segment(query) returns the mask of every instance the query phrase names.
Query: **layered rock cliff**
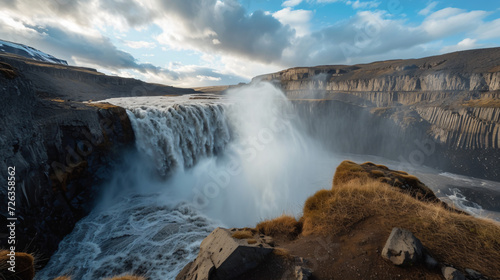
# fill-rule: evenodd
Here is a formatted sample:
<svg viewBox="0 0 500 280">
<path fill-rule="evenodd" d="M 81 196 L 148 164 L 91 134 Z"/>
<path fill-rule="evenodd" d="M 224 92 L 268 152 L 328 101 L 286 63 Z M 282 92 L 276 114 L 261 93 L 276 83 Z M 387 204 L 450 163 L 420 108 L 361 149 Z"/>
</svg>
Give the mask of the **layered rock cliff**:
<svg viewBox="0 0 500 280">
<path fill-rule="evenodd" d="M 308 107 L 304 110 L 311 112 L 321 111 L 321 114 L 307 113 L 315 120 L 310 120 L 310 127 L 322 136 L 324 141 L 333 142 L 343 140 L 314 124 L 318 119 L 323 122 L 344 123 L 346 132 L 350 126 L 355 127 L 362 137 L 359 145 L 349 144 L 349 146 L 329 143 L 337 148 L 346 152 L 362 153 L 367 152 L 402 160 L 412 158 L 412 152 L 423 153 L 415 141 L 432 142 L 433 151 L 417 162 L 430 164 L 443 169 L 491 179 L 500 180 L 500 174 L 490 166 L 500 165 L 500 47 L 459 52 L 419 59 L 385 61 L 351 66 L 340 65 L 292 68 L 275 73 L 256 77 L 254 81 L 260 80 L 269 81 L 281 87 L 291 99 L 297 100 L 298 107 Z M 346 118 L 345 110 L 358 111 L 357 116 Z M 338 126 L 329 126 L 338 133 Z M 394 136 L 399 144 L 394 146 Z"/>
<path fill-rule="evenodd" d="M 179 94 L 193 91 L 149 84 L 137 80 L 108 76 L 90 69 L 40 62 L 8 54 L 0 54 L 0 94 L 2 98 L 0 105 L 0 153 L 2 157 L 0 164 L 0 181 L 6 184 L 8 167 L 15 167 L 16 197 L 15 214 L 17 218 L 16 237 L 18 250 L 37 252 L 42 266 L 57 248 L 59 241 L 72 230 L 76 222 L 91 211 L 100 184 L 109 177 L 113 167 L 119 161 L 125 150 L 134 146 L 134 134 L 125 109 L 107 104 L 90 104 L 82 101 L 124 96 Z M 7 205 L 7 187 L 0 190 L 3 205 Z M 2 210 L 0 218 L 3 222 L 7 221 L 7 212 Z M 0 244 L 7 244 L 6 236 L 2 234 Z"/>
</svg>

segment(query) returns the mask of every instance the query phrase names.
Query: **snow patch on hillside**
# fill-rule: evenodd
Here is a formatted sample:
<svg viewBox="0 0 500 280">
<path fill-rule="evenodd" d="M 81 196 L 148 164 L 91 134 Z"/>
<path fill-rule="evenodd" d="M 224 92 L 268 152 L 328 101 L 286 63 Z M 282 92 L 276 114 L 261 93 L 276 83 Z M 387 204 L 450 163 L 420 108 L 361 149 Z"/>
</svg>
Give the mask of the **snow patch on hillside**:
<svg viewBox="0 0 500 280">
<path fill-rule="evenodd" d="M 68 65 L 67 61 L 59 59 L 53 56 L 31 47 L 21 44 L 0 40 L 0 51 L 3 52 L 10 53 L 18 55 L 32 59 L 46 62 L 59 64 Z"/>
</svg>

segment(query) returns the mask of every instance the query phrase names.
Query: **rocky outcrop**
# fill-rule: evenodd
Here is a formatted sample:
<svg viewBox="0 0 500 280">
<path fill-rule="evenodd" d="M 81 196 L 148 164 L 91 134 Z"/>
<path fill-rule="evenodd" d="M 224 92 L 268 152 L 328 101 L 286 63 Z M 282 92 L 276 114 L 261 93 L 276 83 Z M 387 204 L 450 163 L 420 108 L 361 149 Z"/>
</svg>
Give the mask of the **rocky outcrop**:
<svg viewBox="0 0 500 280">
<path fill-rule="evenodd" d="M 255 239 L 252 233 L 248 232 L 239 233 L 235 228 L 231 230 L 222 228 L 217 228 L 205 238 L 201 244 L 199 253 L 196 259 L 187 265 L 176 278 L 178 280 L 222 280 L 237 279 L 237 277 L 258 266 L 265 258 L 269 254 L 274 250 L 261 238 Z"/>
<path fill-rule="evenodd" d="M 423 156 L 418 165 L 424 164 L 455 172 L 496 180 L 500 179 L 500 174 L 489 167 L 500 164 L 500 102 L 500 48 L 493 48 L 460 52 L 419 59 L 384 61 L 352 66 L 339 65 L 292 68 L 275 73 L 256 77 L 254 81 L 269 81 L 281 87 L 298 108 L 309 130 L 329 147 L 345 152 L 374 154 L 406 161 L 421 150 L 413 141 L 432 141 L 434 153 Z M 343 143 L 344 135 L 352 135 L 349 140 L 355 139 L 353 143 Z"/>
<path fill-rule="evenodd" d="M 426 250 L 418 238 L 415 237 L 412 232 L 404 229 L 394 228 L 386 242 L 381 254 L 383 258 L 398 266 L 410 267 L 418 264 L 419 262 L 424 261 L 427 268 L 432 269 L 440 266 L 443 277 L 447 280 L 466 280 L 465 275 L 460 271 L 452 267 L 438 263 Z M 474 279 L 483 279 L 483 276 L 479 273 L 470 269 L 466 269 L 470 277 Z"/>
<path fill-rule="evenodd" d="M 459 271 L 454 268 L 450 267 L 443 267 L 442 270 L 443 275 L 445 279 L 446 280 L 464 280 L 466 279 L 464 275 Z"/>
<path fill-rule="evenodd" d="M 423 256 L 423 246 L 418 238 L 417 238 L 410 232 L 406 230 L 398 228 L 394 228 L 391 233 L 382 251 L 382 257 L 390 261 L 394 264 L 400 266 L 410 266 L 415 264 L 421 260 Z"/>
</svg>

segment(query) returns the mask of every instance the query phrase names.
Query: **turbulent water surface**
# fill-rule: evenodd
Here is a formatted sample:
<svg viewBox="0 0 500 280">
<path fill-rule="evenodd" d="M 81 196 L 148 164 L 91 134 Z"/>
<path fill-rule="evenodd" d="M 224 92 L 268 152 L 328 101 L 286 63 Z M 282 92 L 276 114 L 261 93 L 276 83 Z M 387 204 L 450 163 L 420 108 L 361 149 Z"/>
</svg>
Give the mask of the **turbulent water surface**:
<svg viewBox="0 0 500 280">
<path fill-rule="evenodd" d="M 127 108 L 136 137 L 136 151 L 132 151 L 103 188 L 101 201 L 90 215 L 78 222 L 73 232 L 64 239 L 46 267 L 37 275 L 37 279 L 48 279 L 62 275 L 71 275 L 76 279 L 97 279 L 128 273 L 143 275 L 155 279 L 174 279 L 183 266 L 195 257 L 201 240 L 216 226 L 251 226 L 263 219 L 277 216 L 283 213 L 299 215 L 305 199 L 319 189 L 330 187 L 335 168 L 345 158 L 366 162 L 367 157 L 351 155 L 336 156 L 327 152 L 305 133 L 291 106 L 281 91 L 268 84 L 258 84 L 230 92 L 224 96 L 196 95 L 173 97 L 142 97 L 111 99 L 106 101 Z M 448 197 L 459 206 L 478 214 L 483 214 L 478 203 L 468 201 L 462 192 L 468 188 L 463 184 L 450 184 L 449 194 L 445 188 L 437 189 L 443 180 L 459 180 L 433 170 L 420 170 L 417 175 L 423 177 L 424 182 L 444 197 Z M 371 160 L 397 167 L 396 163 L 377 158 Z M 500 190 L 499 186 L 492 182 L 492 189 Z"/>
</svg>

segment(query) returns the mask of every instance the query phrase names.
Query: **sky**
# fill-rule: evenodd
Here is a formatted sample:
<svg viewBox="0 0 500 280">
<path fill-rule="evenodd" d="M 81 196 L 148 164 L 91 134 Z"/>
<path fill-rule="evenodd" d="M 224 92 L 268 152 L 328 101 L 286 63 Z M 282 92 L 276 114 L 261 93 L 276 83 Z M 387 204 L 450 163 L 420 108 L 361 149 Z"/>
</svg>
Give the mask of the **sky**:
<svg viewBox="0 0 500 280">
<path fill-rule="evenodd" d="M 333 64 L 355 64 L 391 59 L 417 58 L 462 50 L 500 46 L 500 0 L 447 0 L 433 1 L 399 0 L 166 0 L 0 0 L 0 39 L 28 45 L 67 61 L 71 65 L 91 67 L 107 74 L 137 78 L 145 81 L 183 87 L 190 87 L 235 84 L 249 81 L 252 77 L 293 67 Z"/>
</svg>

